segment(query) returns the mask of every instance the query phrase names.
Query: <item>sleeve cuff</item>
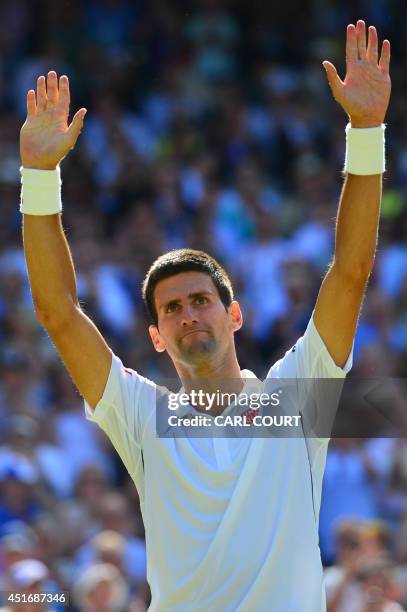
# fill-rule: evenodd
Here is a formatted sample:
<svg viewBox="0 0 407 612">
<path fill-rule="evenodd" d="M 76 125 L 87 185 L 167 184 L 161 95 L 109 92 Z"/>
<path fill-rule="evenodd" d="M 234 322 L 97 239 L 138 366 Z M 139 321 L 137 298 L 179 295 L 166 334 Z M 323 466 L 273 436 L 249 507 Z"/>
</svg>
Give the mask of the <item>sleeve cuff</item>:
<svg viewBox="0 0 407 612">
<path fill-rule="evenodd" d="M 105 418 L 106 410 L 114 404 L 116 394 L 115 375 L 115 369 L 121 365 L 120 360 L 112 352 L 112 359 L 108 379 L 103 394 L 93 411 L 91 407 L 85 399 L 84 400 L 85 415 L 88 420 L 98 423 L 102 422 Z"/>
<path fill-rule="evenodd" d="M 308 324 L 307 331 L 308 332 L 316 349 L 320 351 L 332 377 L 345 377 L 352 368 L 353 360 L 353 354 L 354 342 L 353 344 L 346 362 L 343 368 L 337 365 L 328 350 L 317 329 L 313 320 L 314 312 Z"/>
</svg>

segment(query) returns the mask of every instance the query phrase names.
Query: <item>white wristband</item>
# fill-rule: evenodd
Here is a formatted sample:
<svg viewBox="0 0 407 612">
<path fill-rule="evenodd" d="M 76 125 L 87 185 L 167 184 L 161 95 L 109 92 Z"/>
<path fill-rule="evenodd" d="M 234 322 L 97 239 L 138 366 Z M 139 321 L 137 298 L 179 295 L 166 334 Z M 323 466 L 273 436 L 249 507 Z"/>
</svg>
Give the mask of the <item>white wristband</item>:
<svg viewBox="0 0 407 612">
<path fill-rule="evenodd" d="M 350 122 L 346 127 L 346 151 L 344 172 L 356 175 L 371 175 L 382 174 L 385 170 L 385 124 L 372 128 L 352 128 Z"/>
<path fill-rule="evenodd" d="M 22 213 L 32 215 L 49 215 L 56 214 L 62 211 L 61 188 L 60 168 L 59 166 L 54 170 L 50 170 L 28 169 L 20 166 L 21 180 L 22 186 L 21 190 L 20 211 Z"/>
</svg>

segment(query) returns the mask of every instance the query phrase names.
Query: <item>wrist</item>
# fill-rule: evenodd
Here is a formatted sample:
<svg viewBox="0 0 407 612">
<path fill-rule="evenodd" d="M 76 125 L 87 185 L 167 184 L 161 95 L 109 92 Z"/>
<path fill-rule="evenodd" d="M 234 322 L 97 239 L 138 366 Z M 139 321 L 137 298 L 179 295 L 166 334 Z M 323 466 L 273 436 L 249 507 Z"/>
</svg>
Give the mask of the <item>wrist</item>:
<svg viewBox="0 0 407 612">
<path fill-rule="evenodd" d="M 48 163 L 48 164 L 44 163 L 32 162 L 25 162 L 22 158 L 22 168 L 26 169 L 45 170 L 56 170 L 58 166 L 59 165 L 54 163 L 52 164 Z"/>
<path fill-rule="evenodd" d="M 384 123 L 384 117 L 380 120 L 373 118 L 353 118 L 349 115 L 349 121 L 352 128 L 361 129 L 366 129 L 370 128 L 379 127 Z"/>
<path fill-rule="evenodd" d="M 55 166 L 49 166 L 29 165 L 22 164 L 22 167 L 25 169 L 29 169 L 45 171 L 54 171 L 58 168 Z"/>
</svg>

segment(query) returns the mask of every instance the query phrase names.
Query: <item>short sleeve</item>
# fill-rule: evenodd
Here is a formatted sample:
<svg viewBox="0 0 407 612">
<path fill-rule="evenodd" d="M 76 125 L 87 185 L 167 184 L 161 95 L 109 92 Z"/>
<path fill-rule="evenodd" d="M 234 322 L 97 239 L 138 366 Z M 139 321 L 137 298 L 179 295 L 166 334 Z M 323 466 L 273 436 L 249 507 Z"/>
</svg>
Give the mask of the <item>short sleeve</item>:
<svg viewBox="0 0 407 612">
<path fill-rule="evenodd" d="M 155 399 L 155 383 L 141 376 L 132 369 L 124 367 L 122 361 L 113 353 L 111 366 L 107 382 L 102 397 L 93 411 L 88 403 L 84 399 L 85 414 L 87 419 L 97 423 L 102 430 L 106 433 L 122 460 L 131 477 L 136 480 L 142 461 L 142 453 L 144 422 L 144 417 L 154 405 Z"/>
<path fill-rule="evenodd" d="M 305 379 L 322 378 L 344 378 L 350 370 L 352 366 L 352 361 L 353 347 L 350 353 L 344 367 L 342 368 L 336 365 L 334 361 L 316 328 L 312 316 L 304 334 L 290 350 L 286 352 L 285 356 L 281 359 L 270 369 L 269 376 L 276 376 L 280 378 L 301 378 Z"/>
<path fill-rule="evenodd" d="M 352 350 L 343 369 L 337 366 L 319 334 L 311 317 L 304 335 L 297 342 L 269 371 L 268 377 L 295 381 L 297 397 L 296 401 L 298 409 L 302 416 L 302 422 L 305 434 L 309 437 L 325 439 L 330 437 L 331 431 L 342 391 L 344 378 L 352 365 Z"/>
</svg>

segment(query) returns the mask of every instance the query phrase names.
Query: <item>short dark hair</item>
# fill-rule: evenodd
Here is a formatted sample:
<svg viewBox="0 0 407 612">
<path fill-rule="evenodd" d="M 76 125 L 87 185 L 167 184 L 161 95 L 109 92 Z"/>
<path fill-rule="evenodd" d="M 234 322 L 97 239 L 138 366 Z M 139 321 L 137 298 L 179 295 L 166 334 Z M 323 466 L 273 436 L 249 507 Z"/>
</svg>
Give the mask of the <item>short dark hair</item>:
<svg viewBox="0 0 407 612">
<path fill-rule="evenodd" d="M 183 248 L 170 251 L 162 255 L 155 260 L 147 273 L 142 286 L 142 296 L 147 309 L 150 316 L 155 325 L 158 325 L 158 316 L 154 299 L 154 293 L 157 283 L 162 280 L 183 272 L 192 271 L 196 271 L 205 273 L 211 277 L 217 289 L 222 302 L 226 308 L 230 305 L 233 299 L 233 290 L 231 282 L 226 272 L 218 262 L 206 252 L 187 248 Z"/>
</svg>

